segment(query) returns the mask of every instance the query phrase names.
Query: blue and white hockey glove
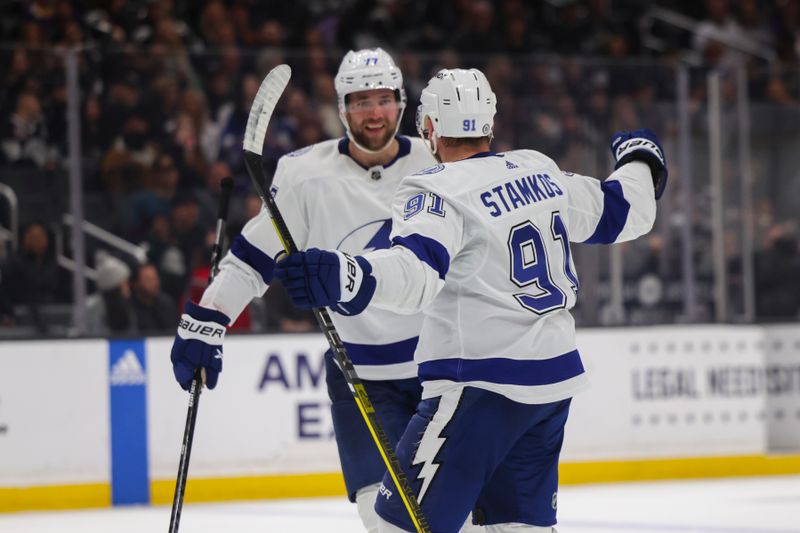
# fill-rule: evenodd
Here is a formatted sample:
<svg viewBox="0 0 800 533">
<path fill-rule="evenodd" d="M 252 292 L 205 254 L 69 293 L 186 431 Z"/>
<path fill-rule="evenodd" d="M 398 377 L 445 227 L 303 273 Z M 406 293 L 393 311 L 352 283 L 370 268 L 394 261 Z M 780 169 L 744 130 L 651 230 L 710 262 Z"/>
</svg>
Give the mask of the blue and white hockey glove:
<svg viewBox="0 0 800 533">
<path fill-rule="evenodd" d="M 377 281 L 371 274 L 372 268 L 368 261 L 360 256 L 353 257 L 338 251 L 329 251 L 312 248 L 304 252 L 293 253 L 278 261 L 274 271 L 275 277 L 281 280 L 294 304 L 302 308 L 331 307 L 341 314 L 352 315 L 361 313 L 368 305 L 375 291 Z"/>
<path fill-rule="evenodd" d="M 205 369 L 205 384 L 210 389 L 215 388 L 222 368 L 222 346 L 226 328 L 230 321 L 228 317 L 219 311 L 205 308 L 188 301 L 185 306 L 185 311 L 180 320 L 177 332 L 171 352 L 171 359 L 176 379 L 184 390 L 189 390 L 196 371 L 199 367 Z"/>
<path fill-rule="evenodd" d="M 633 131 L 619 131 L 612 136 L 611 149 L 615 162 L 615 170 L 630 161 L 643 161 L 650 167 L 653 179 L 656 200 L 660 198 L 667 184 L 668 170 L 664 152 L 655 133 L 647 128 Z"/>
</svg>

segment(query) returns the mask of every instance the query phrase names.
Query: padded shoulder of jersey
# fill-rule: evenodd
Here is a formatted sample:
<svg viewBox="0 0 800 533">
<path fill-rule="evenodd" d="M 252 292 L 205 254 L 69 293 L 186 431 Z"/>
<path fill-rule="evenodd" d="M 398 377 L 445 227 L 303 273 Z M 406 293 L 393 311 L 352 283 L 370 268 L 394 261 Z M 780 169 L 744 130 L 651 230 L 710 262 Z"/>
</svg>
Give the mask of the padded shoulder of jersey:
<svg viewBox="0 0 800 533">
<path fill-rule="evenodd" d="M 315 178 L 328 173 L 342 163 L 336 161 L 343 157 L 338 150 L 339 139 L 331 139 L 296 150 L 281 157 L 278 162 L 274 180 L 278 183 L 289 178 L 293 183 Z"/>
<path fill-rule="evenodd" d="M 512 150 L 502 154 L 510 160 L 516 162 L 523 162 L 527 164 L 538 166 L 552 166 L 558 168 L 555 162 L 549 157 L 542 153 L 535 150 L 527 149 L 520 149 L 516 150 Z"/>
</svg>

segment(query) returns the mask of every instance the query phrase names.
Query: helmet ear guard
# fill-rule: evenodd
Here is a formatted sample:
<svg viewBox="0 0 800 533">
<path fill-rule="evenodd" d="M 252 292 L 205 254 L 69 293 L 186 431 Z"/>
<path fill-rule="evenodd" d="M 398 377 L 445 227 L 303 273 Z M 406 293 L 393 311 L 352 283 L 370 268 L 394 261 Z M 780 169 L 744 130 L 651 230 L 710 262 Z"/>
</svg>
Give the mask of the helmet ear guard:
<svg viewBox="0 0 800 533">
<path fill-rule="evenodd" d="M 360 149 L 369 153 L 377 153 L 383 150 L 391 143 L 398 131 L 407 102 L 402 73 L 388 53 L 379 47 L 372 49 L 364 49 L 356 51 L 349 51 L 344 57 L 335 78 L 335 87 L 337 94 L 340 119 L 344 125 L 348 138 Z M 378 150 L 370 150 L 360 145 L 353 137 L 347 117 L 347 96 L 353 93 L 379 89 L 391 89 L 396 95 L 399 110 L 394 134 L 387 145 Z"/>
</svg>

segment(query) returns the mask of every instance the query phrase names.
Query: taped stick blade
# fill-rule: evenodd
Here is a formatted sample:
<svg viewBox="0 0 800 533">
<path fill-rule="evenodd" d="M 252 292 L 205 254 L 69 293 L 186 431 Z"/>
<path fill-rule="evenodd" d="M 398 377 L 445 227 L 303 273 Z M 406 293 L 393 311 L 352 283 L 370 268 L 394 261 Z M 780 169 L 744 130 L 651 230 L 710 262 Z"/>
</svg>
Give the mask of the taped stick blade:
<svg viewBox="0 0 800 533">
<path fill-rule="evenodd" d="M 264 139 L 268 125 L 277 103 L 289 82 L 291 75 L 291 68 L 285 63 L 272 69 L 264 79 L 252 103 L 246 127 L 244 138 L 244 150 L 262 155 Z"/>
</svg>

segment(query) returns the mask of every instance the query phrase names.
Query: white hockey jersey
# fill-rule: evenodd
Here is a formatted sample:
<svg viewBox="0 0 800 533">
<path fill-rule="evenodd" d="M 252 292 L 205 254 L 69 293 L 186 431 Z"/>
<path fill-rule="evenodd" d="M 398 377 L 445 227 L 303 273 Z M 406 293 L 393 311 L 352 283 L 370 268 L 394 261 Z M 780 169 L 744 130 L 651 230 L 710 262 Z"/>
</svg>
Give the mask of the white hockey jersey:
<svg viewBox="0 0 800 533">
<path fill-rule="evenodd" d="M 439 165 L 404 179 L 393 204 L 393 248 L 366 254 L 378 283 L 371 305 L 399 312 L 414 312 L 424 308 L 426 315 L 416 353 L 424 399 L 441 394 L 454 386 L 468 385 L 491 390 L 523 403 L 547 403 L 570 397 L 583 387 L 586 377 L 576 346 L 574 321 L 568 309 L 574 306 L 579 285 L 568 242 L 607 243 L 626 241 L 647 233 L 653 225 L 656 209 L 651 171 L 644 163 L 632 162 L 615 171 L 605 182 L 561 171 L 551 159 L 533 150 L 518 150 L 501 154 L 483 153 L 466 160 Z"/>
<path fill-rule="evenodd" d="M 366 169 L 349 156 L 347 139 L 325 141 L 286 155 L 279 160 L 271 191 L 299 250 L 313 247 L 339 250 L 355 255 L 390 247 L 391 205 L 401 178 L 436 163 L 421 140 L 398 136 L 400 149 L 396 158 L 387 165 Z M 333 321 L 360 378 L 371 380 L 412 378 L 417 375 L 413 355 L 422 321 L 422 314 L 410 315 L 374 308 L 356 316 L 347 316 L 331 313 Z M 283 249 L 267 211 L 263 210 L 260 215 L 249 221 L 221 263 L 221 271 L 202 298 L 201 305 L 218 309 L 234 320 L 253 297 L 263 294 L 272 275 L 274 259 Z"/>
</svg>

